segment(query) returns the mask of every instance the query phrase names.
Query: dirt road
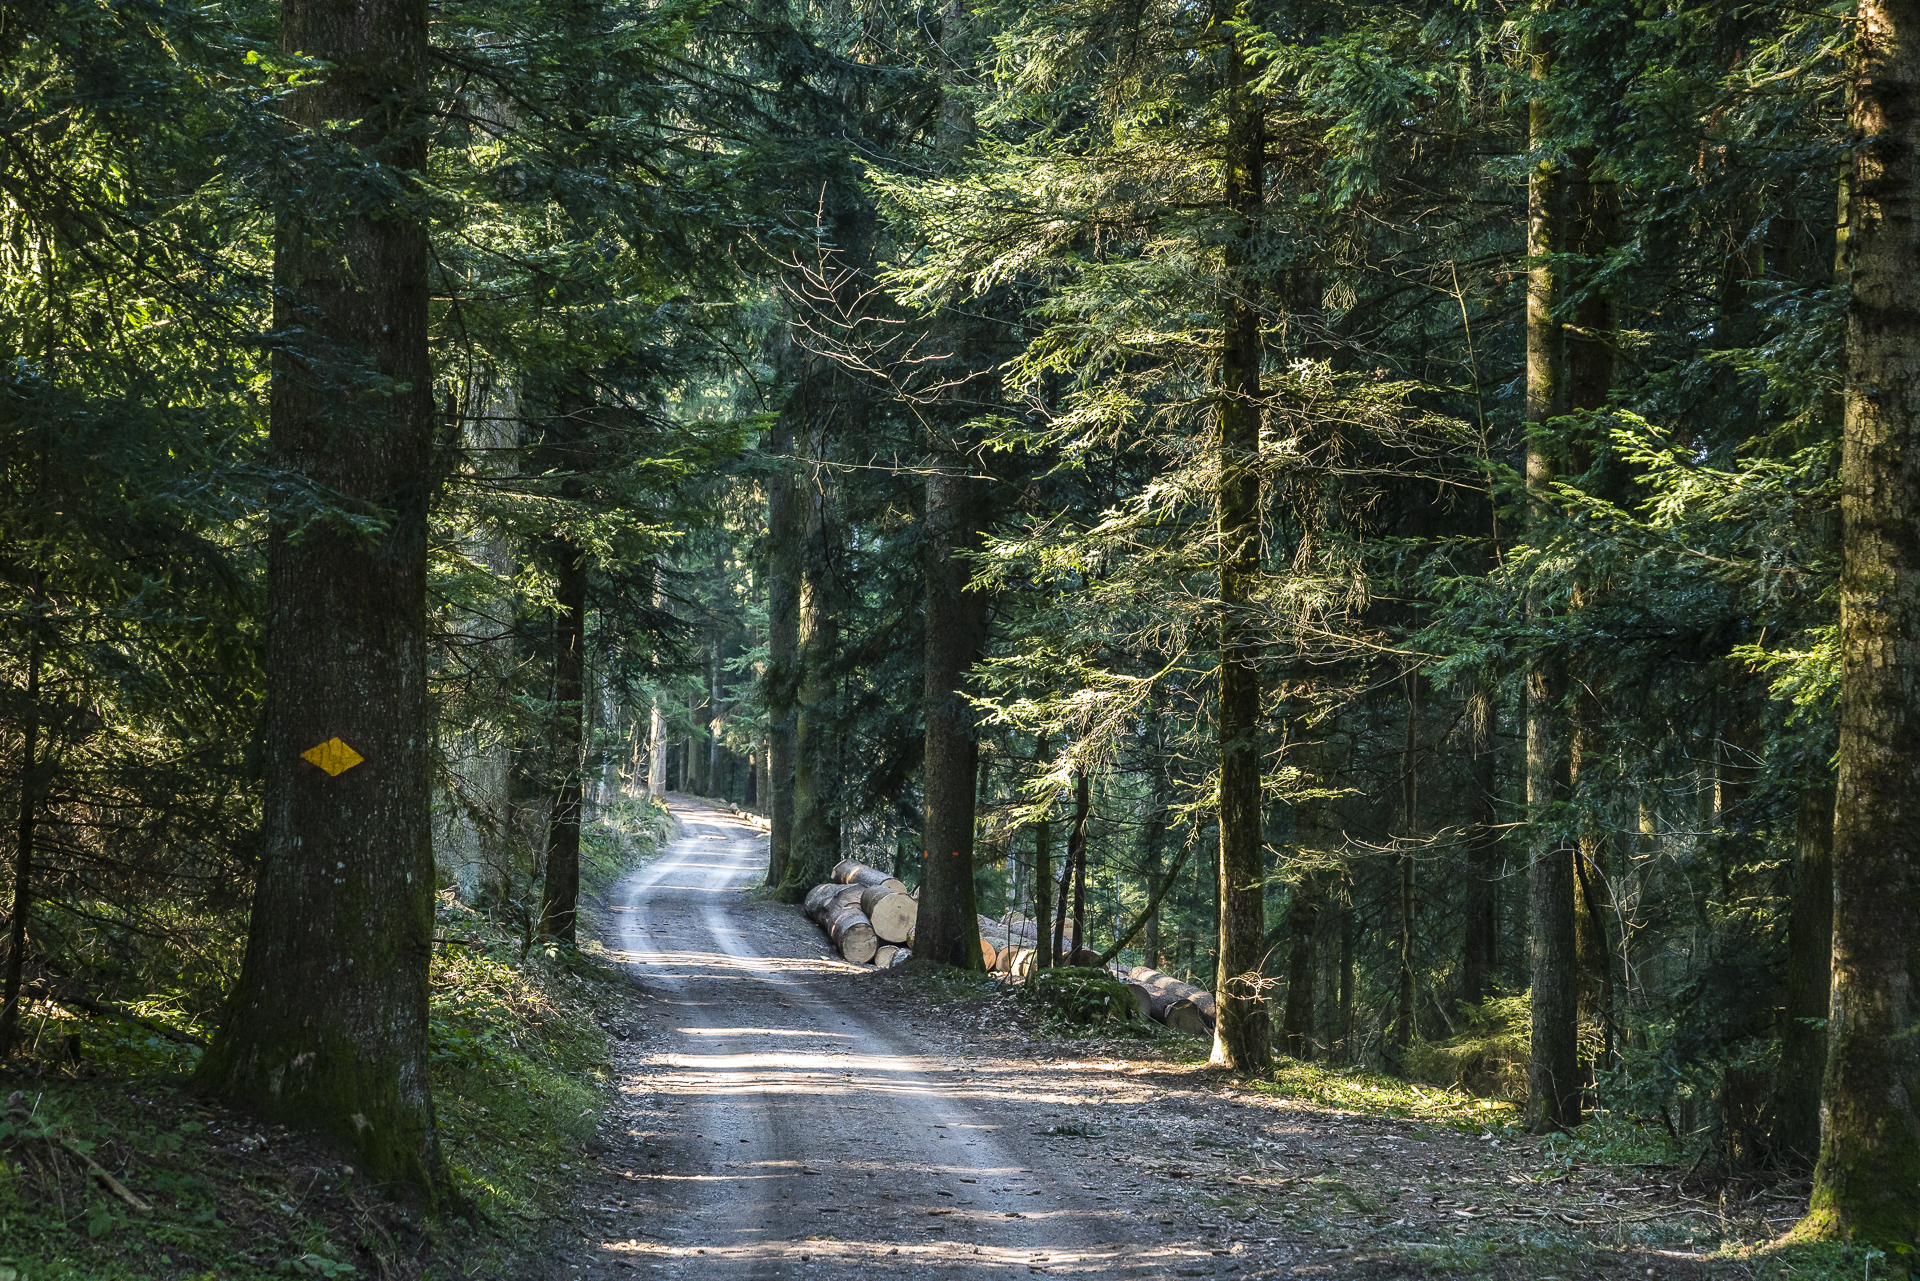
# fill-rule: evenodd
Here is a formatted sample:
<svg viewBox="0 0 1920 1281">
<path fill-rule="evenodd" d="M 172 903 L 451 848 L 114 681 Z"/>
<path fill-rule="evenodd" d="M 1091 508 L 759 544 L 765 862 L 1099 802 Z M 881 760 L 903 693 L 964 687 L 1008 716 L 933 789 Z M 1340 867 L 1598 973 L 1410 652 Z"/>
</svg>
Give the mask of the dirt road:
<svg viewBox="0 0 1920 1281">
<path fill-rule="evenodd" d="M 746 822 L 697 800 L 674 798 L 678 827 L 669 849 L 626 880 L 602 911 L 600 934 L 634 978 L 633 1002 L 615 1050 L 617 1109 L 603 1121 L 593 1168 L 558 1172 L 580 1190 L 580 1205 L 549 1234 L 542 1281 L 584 1277 L 936 1279 L 1040 1274 L 1095 1278 L 1315 1278 L 1350 1281 L 1441 1275 L 1504 1281 L 1671 1281 L 1756 1275 L 1737 1252 L 1792 1222 L 1793 1193 L 1770 1188 L 1709 1202 L 1678 1171 L 1635 1164 L 1585 1166 L 1510 1128 L 1476 1124 L 1482 1101 L 1427 1089 L 1424 1118 L 1391 1108 L 1371 1104 L 1391 1083 L 1346 1069 L 1277 1068 L 1288 1082 L 1239 1082 L 1192 1061 L 1199 1046 L 1056 1036 L 996 988 L 937 991 L 840 961 L 797 910 L 748 893 L 765 873 L 765 837 Z"/>
<path fill-rule="evenodd" d="M 948 1277 L 1039 1272 L 1094 1277 L 1163 1277 L 1210 1257 L 1205 1250 L 1142 1240 L 1147 1228 L 1034 1132 L 1047 1126 L 1035 1110 L 1059 1103 L 1044 1093 L 1020 1095 L 923 1044 L 865 995 L 876 977 L 836 958 L 794 909 L 747 897 L 766 869 L 765 835 L 726 812 L 676 799 L 677 830 L 668 851 L 624 882 L 613 902 L 609 944 L 634 971 L 644 996 L 620 1062 L 625 1110 L 605 1127 L 606 1205 L 583 1207 L 583 1219 L 598 1219 L 602 1241 L 583 1240 L 582 1270 L 625 1269 L 684 1277 Z"/>
</svg>

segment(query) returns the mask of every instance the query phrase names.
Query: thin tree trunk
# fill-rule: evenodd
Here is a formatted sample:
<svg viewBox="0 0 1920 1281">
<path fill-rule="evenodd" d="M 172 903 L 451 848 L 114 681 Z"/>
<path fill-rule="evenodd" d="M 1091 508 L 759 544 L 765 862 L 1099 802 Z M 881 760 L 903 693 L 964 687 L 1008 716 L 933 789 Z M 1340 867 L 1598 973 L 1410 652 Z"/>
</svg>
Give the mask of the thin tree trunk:
<svg viewBox="0 0 1920 1281">
<path fill-rule="evenodd" d="M 1073 871 L 1073 895 L 1072 910 L 1073 932 L 1073 951 L 1078 952 L 1085 944 L 1085 894 L 1087 863 L 1087 826 L 1090 814 L 1090 779 L 1086 770 L 1077 770 L 1075 776 L 1075 810 L 1070 831 L 1068 859 Z"/>
<path fill-rule="evenodd" d="M 1034 884 L 1034 919 L 1038 928 L 1038 963 L 1043 968 L 1052 968 L 1056 964 L 1055 945 L 1056 930 L 1052 928 L 1054 899 L 1052 877 L 1052 833 L 1050 819 L 1043 814 L 1033 825 L 1035 836 Z M 1036 737 L 1034 761 L 1037 767 L 1044 768 L 1048 749 L 1047 736 L 1043 733 Z"/>
<path fill-rule="evenodd" d="M 1356 1054 L 1352 1042 L 1355 989 L 1355 942 L 1354 915 L 1351 902 L 1341 904 L 1339 916 L 1339 987 L 1338 1002 L 1339 1016 L 1338 1043 L 1341 1047 L 1343 1061 L 1354 1061 Z"/>
<path fill-rule="evenodd" d="M 1488 744 L 1477 741 L 1471 759 L 1471 825 L 1467 848 L 1460 1000 L 1476 1006 L 1490 996 L 1493 978 L 1498 970 L 1499 887 L 1495 765 L 1498 757 Z"/>
<path fill-rule="evenodd" d="M 650 717 L 647 786 L 648 796 L 657 799 L 664 799 L 666 791 L 666 749 L 663 720 L 659 702 L 656 697 L 652 703 Z"/>
<path fill-rule="evenodd" d="M 1243 1073 L 1260 1073 L 1271 1063 L 1270 1016 L 1259 978 L 1264 937 L 1263 805 L 1260 754 L 1261 704 L 1258 631 L 1250 603 L 1260 564 L 1262 492 L 1257 465 L 1260 443 L 1262 342 L 1250 260 L 1264 195 L 1264 116 L 1238 36 L 1231 36 L 1227 52 L 1229 109 L 1225 201 L 1239 221 L 1239 233 L 1226 250 L 1229 281 L 1222 297 L 1221 383 L 1218 396 L 1219 678 L 1219 947 L 1215 988 L 1217 1013 L 1211 1061 Z"/>
<path fill-rule="evenodd" d="M 665 725 L 660 696 L 656 693 L 651 702 L 649 723 L 647 787 L 649 796 L 656 799 L 664 799 L 667 786 L 667 756 L 669 749 L 665 736 Z"/>
<path fill-rule="evenodd" d="M 583 786 L 582 772 L 584 721 L 584 628 L 587 574 L 578 551 L 568 540 L 557 540 L 554 548 L 556 616 L 554 634 L 554 720 L 550 743 L 553 767 L 560 773 L 549 822 L 539 933 L 544 937 L 575 943 L 579 885 Z"/>
<path fill-rule="evenodd" d="M 701 682 L 701 691 L 687 695 L 687 720 L 693 721 L 693 734 L 689 734 L 685 743 L 685 773 L 687 777 L 687 791 L 704 798 L 712 787 L 708 786 L 707 773 L 707 721 L 711 714 L 707 706 L 707 682 Z"/>
<path fill-rule="evenodd" d="M 1851 285 L 1841 497 L 1843 558 L 1839 641 L 1842 664 L 1837 793 L 1833 839 L 1832 990 L 1821 1147 L 1805 1230 L 1813 1234 L 1861 1240 L 1904 1253 L 1920 1243 L 1920 1066 L 1912 1041 L 1920 1015 L 1920 705 L 1920 438 L 1920 236 L 1920 4 L 1913 0 L 1860 0 L 1851 114 L 1856 149 L 1847 245 Z"/>
<path fill-rule="evenodd" d="M 27 673 L 26 710 L 23 727 L 23 747 L 9 931 L 9 944 L 3 990 L 0 994 L 0 1061 L 10 1057 L 17 1032 L 31 909 L 37 822 L 37 799 L 42 762 L 39 754 L 41 673 L 42 663 L 40 572 L 35 571 L 26 660 Z"/>
<path fill-rule="evenodd" d="M 1414 1034 L 1416 985 L 1413 950 L 1416 928 L 1414 841 L 1418 826 L 1417 789 L 1417 737 L 1420 701 L 1419 673 L 1413 671 L 1406 676 L 1406 720 L 1403 743 L 1401 817 L 1403 847 L 1398 858 L 1398 884 L 1400 937 L 1397 1003 L 1394 1039 L 1396 1066 L 1404 1070 L 1405 1053 Z"/>
<path fill-rule="evenodd" d="M 799 481 L 783 460 L 793 452 L 795 437 L 790 419 L 784 412 L 777 421 L 768 452 L 781 462 L 768 480 L 768 665 L 765 690 L 768 719 L 768 786 L 765 803 L 769 821 L 770 862 L 766 880 L 768 887 L 783 888 L 789 876 L 794 824 L 794 773 L 796 761 L 796 693 L 799 677 L 801 575 L 805 542 L 805 509 L 798 490 Z"/>
<path fill-rule="evenodd" d="M 352 1154 L 354 1167 L 376 1182 L 413 1186 L 437 1203 L 445 1184 L 429 1091 L 427 1011 L 434 896 L 428 750 L 433 728 L 426 679 L 426 573 L 436 411 L 428 343 L 429 249 L 426 229 L 410 200 L 426 168 L 428 8 L 411 0 L 364 0 L 353 6 L 282 0 L 281 43 L 324 68 L 285 102 L 287 123 L 306 132 L 324 166 L 337 138 L 379 163 L 388 180 L 352 186 L 357 208 L 339 217 L 290 202 L 277 224 L 269 449 L 288 496 L 331 495 L 386 510 L 379 533 L 303 517 L 285 506 L 271 512 L 267 551 L 262 860 L 241 975 L 198 1073 L 203 1083 L 268 1118 L 317 1130 Z"/>
<path fill-rule="evenodd" d="M 729 800 L 730 762 L 725 761 L 722 740 L 724 717 L 722 690 L 722 673 L 725 643 L 723 634 L 716 625 L 710 651 L 709 681 L 711 717 L 709 728 L 709 777 L 711 781 L 711 795 L 722 800 Z M 724 571 L 717 564 L 715 570 L 717 579 Z"/>
<path fill-rule="evenodd" d="M 1540 660 L 1528 676 L 1526 724 L 1526 799 L 1529 827 L 1529 878 L 1531 1053 L 1526 1120 L 1534 1134 L 1569 1128 L 1579 1124 L 1582 1085 L 1577 1056 L 1578 987 L 1574 932 L 1573 856 L 1550 821 L 1554 807 L 1565 801 L 1570 749 L 1558 720 L 1564 679 L 1552 660 Z M 1554 483 L 1554 464 L 1544 432 L 1548 421 L 1565 413 L 1567 405 L 1565 336 L 1555 312 L 1560 302 L 1559 270 L 1549 257 L 1564 250 L 1565 212 L 1564 176 L 1555 157 L 1542 156 L 1529 176 L 1527 253 L 1529 265 L 1526 312 L 1526 416 L 1529 432 L 1524 478 L 1530 493 L 1544 497 Z M 1547 104 L 1537 95 L 1529 108 L 1530 139 L 1537 149 L 1550 145 L 1552 124 Z M 1543 32 L 1530 34 L 1529 69 L 1537 81 L 1553 74 L 1552 55 Z M 1548 610 L 1537 589 L 1528 595 L 1527 610 L 1544 627 Z"/>
<path fill-rule="evenodd" d="M 1801 788 L 1797 819 L 1797 853 L 1788 926 L 1787 992 L 1777 1108 L 1778 1124 L 1775 1146 L 1793 1165 L 1808 1166 L 1818 1157 L 1820 1136 L 1820 1085 L 1828 1054 L 1827 1022 L 1831 1000 L 1833 880 L 1831 859 L 1834 824 L 1834 788 L 1830 785 Z"/>
<path fill-rule="evenodd" d="M 832 666 L 839 646 L 839 628 L 827 542 L 832 535 L 825 493 L 817 488 L 811 492 L 806 549 L 802 567 L 799 630 L 800 679 L 797 691 L 793 788 L 793 829 L 789 867 L 781 897 L 797 902 L 809 888 L 825 879 L 839 856 L 840 834 L 832 796 L 837 774 L 837 752 L 831 736 L 836 703 Z"/>
<path fill-rule="evenodd" d="M 1322 898 L 1318 873 L 1308 873 L 1294 889 L 1288 917 L 1289 948 L 1288 961 L 1288 982 L 1283 1021 L 1284 1053 L 1297 1060 L 1310 1061 L 1315 1055 L 1315 982 L 1314 949 Z"/>
</svg>

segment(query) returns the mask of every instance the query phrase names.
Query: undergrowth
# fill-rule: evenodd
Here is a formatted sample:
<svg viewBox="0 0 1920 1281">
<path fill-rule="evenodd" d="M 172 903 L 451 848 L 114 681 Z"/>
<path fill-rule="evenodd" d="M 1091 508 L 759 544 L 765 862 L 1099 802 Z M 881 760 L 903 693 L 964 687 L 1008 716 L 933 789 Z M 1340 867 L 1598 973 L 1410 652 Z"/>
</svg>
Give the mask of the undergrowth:
<svg viewBox="0 0 1920 1281">
<path fill-rule="evenodd" d="M 1501 1129 L 1520 1119 L 1519 1107 L 1510 1101 L 1477 1097 L 1457 1088 L 1438 1088 L 1356 1068 L 1340 1068 L 1278 1057 L 1269 1075 L 1248 1083 L 1251 1088 L 1294 1100 L 1302 1100 L 1341 1110 L 1419 1120 L 1466 1130 Z"/>
<path fill-rule="evenodd" d="M 378 1276 L 408 1278 L 499 1275 L 514 1255 L 534 1247 L 550 1218 L 568 1215 L 577 1171 L 595 1138 L 606 1096 L 609 1051 L 603 1024 L 619 1002 L 623 982 L 600 947 L 529 946 L 517 930 L 457 901 L 448 890 L 436 908 L 437 950 L 431 971 L 430 1062 L 442 1151 L 467 1218 L 428 1223 L 366 1183 L 337 1155 L 283 1128 L 265 1126 L 194 1091 L 189 1077 L 210 1030 L 164 996 L 120 1007 L 143 1023 L 40 1001 L 32 1008 L 38 1055 L 0 1077 L 0 1155 L 0 1281 L 249 1281 L 253 1278 Z M 583 851 L 583 890 L 597 893 L 663 841 L 665 813 L 643 801 L 625 803 L 588 831 Z"/>
<path fill-rule="evenodd" d="M 1140 1018 L 1136 1002 L 1129 988 L 1104 969 L 1081 967 L 1035 970 L 1017 990 L 1021 1002 L 1043 1011 L 1059 1030 L 1092 1034 L 1128 1033 L 1151 1036 L 1154 1025 Z"/>
</svg>

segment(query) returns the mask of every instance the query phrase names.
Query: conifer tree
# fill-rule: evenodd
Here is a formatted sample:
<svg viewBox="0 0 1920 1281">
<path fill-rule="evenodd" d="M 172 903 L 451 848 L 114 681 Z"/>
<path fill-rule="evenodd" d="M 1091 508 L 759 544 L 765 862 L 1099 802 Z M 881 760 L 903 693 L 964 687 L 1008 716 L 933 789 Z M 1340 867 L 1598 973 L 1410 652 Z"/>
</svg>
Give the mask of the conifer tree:
<svg viewBox="0 0 1920 1281">
<path fill-rule="evenodd" d="M 439 1198 L 445 1187 L 427 1070 L 427 986 L 434 885 L 428 798 L 429 713 L 425 634 L 427 527 L 436 419 L 428 345 L 428 234 L 418 202 L 427 156 L 427 7 L 416 0 L 376 0 L 351 11 L 303 0 L 284 0 L 282 47 L 324 64 L 287 106 L 299 157 L 278 207 L 270 451 L 278 473 L 268 546 L 264 833 L 260 876 L 242 975 L 199 1073 L 207 1085 L 270 1116 L 317 1130 L 351 1151 L 368 1175 Z M 361 182 L 373 171 L 393 175 L 387 182 Z"/>
</svg>

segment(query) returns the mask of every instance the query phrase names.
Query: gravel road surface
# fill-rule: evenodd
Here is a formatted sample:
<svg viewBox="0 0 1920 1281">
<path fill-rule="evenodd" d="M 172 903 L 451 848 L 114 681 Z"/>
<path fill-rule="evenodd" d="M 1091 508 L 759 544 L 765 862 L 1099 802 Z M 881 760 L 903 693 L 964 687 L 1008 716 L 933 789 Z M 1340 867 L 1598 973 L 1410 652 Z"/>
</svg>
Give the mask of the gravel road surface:
<svg viewBox="0 0 1920 1281">
<path fill-rule="evenodd" d="M 637 978 L 636 1015 L 617 1056 L 622 1111 L 607 1120 L 601 1172 L 582 1211 L 581 1257 L 553 1260 L 562 1273 L 620 1271 L 701 1278 L 1071 1276 L 1146 1277 L 1210 1274 L 1221 1260 L 1192 1245 L 1149 1239 L 1149 1225 L 1120 1206 L 1092 1173 L 1042 1138 L 1055 1097 L 1002 1084 L 953 1049 L 928 1044 L 873 994 L 876 976 L 829 953 L 820 934 L 793 909 L 747 895 L 765 874 L 766 837 L 745 819 L 675 797 L 676 830 L 668 851 L 627 878 L 611 901 L 607 943 Z"/>
</svg>

